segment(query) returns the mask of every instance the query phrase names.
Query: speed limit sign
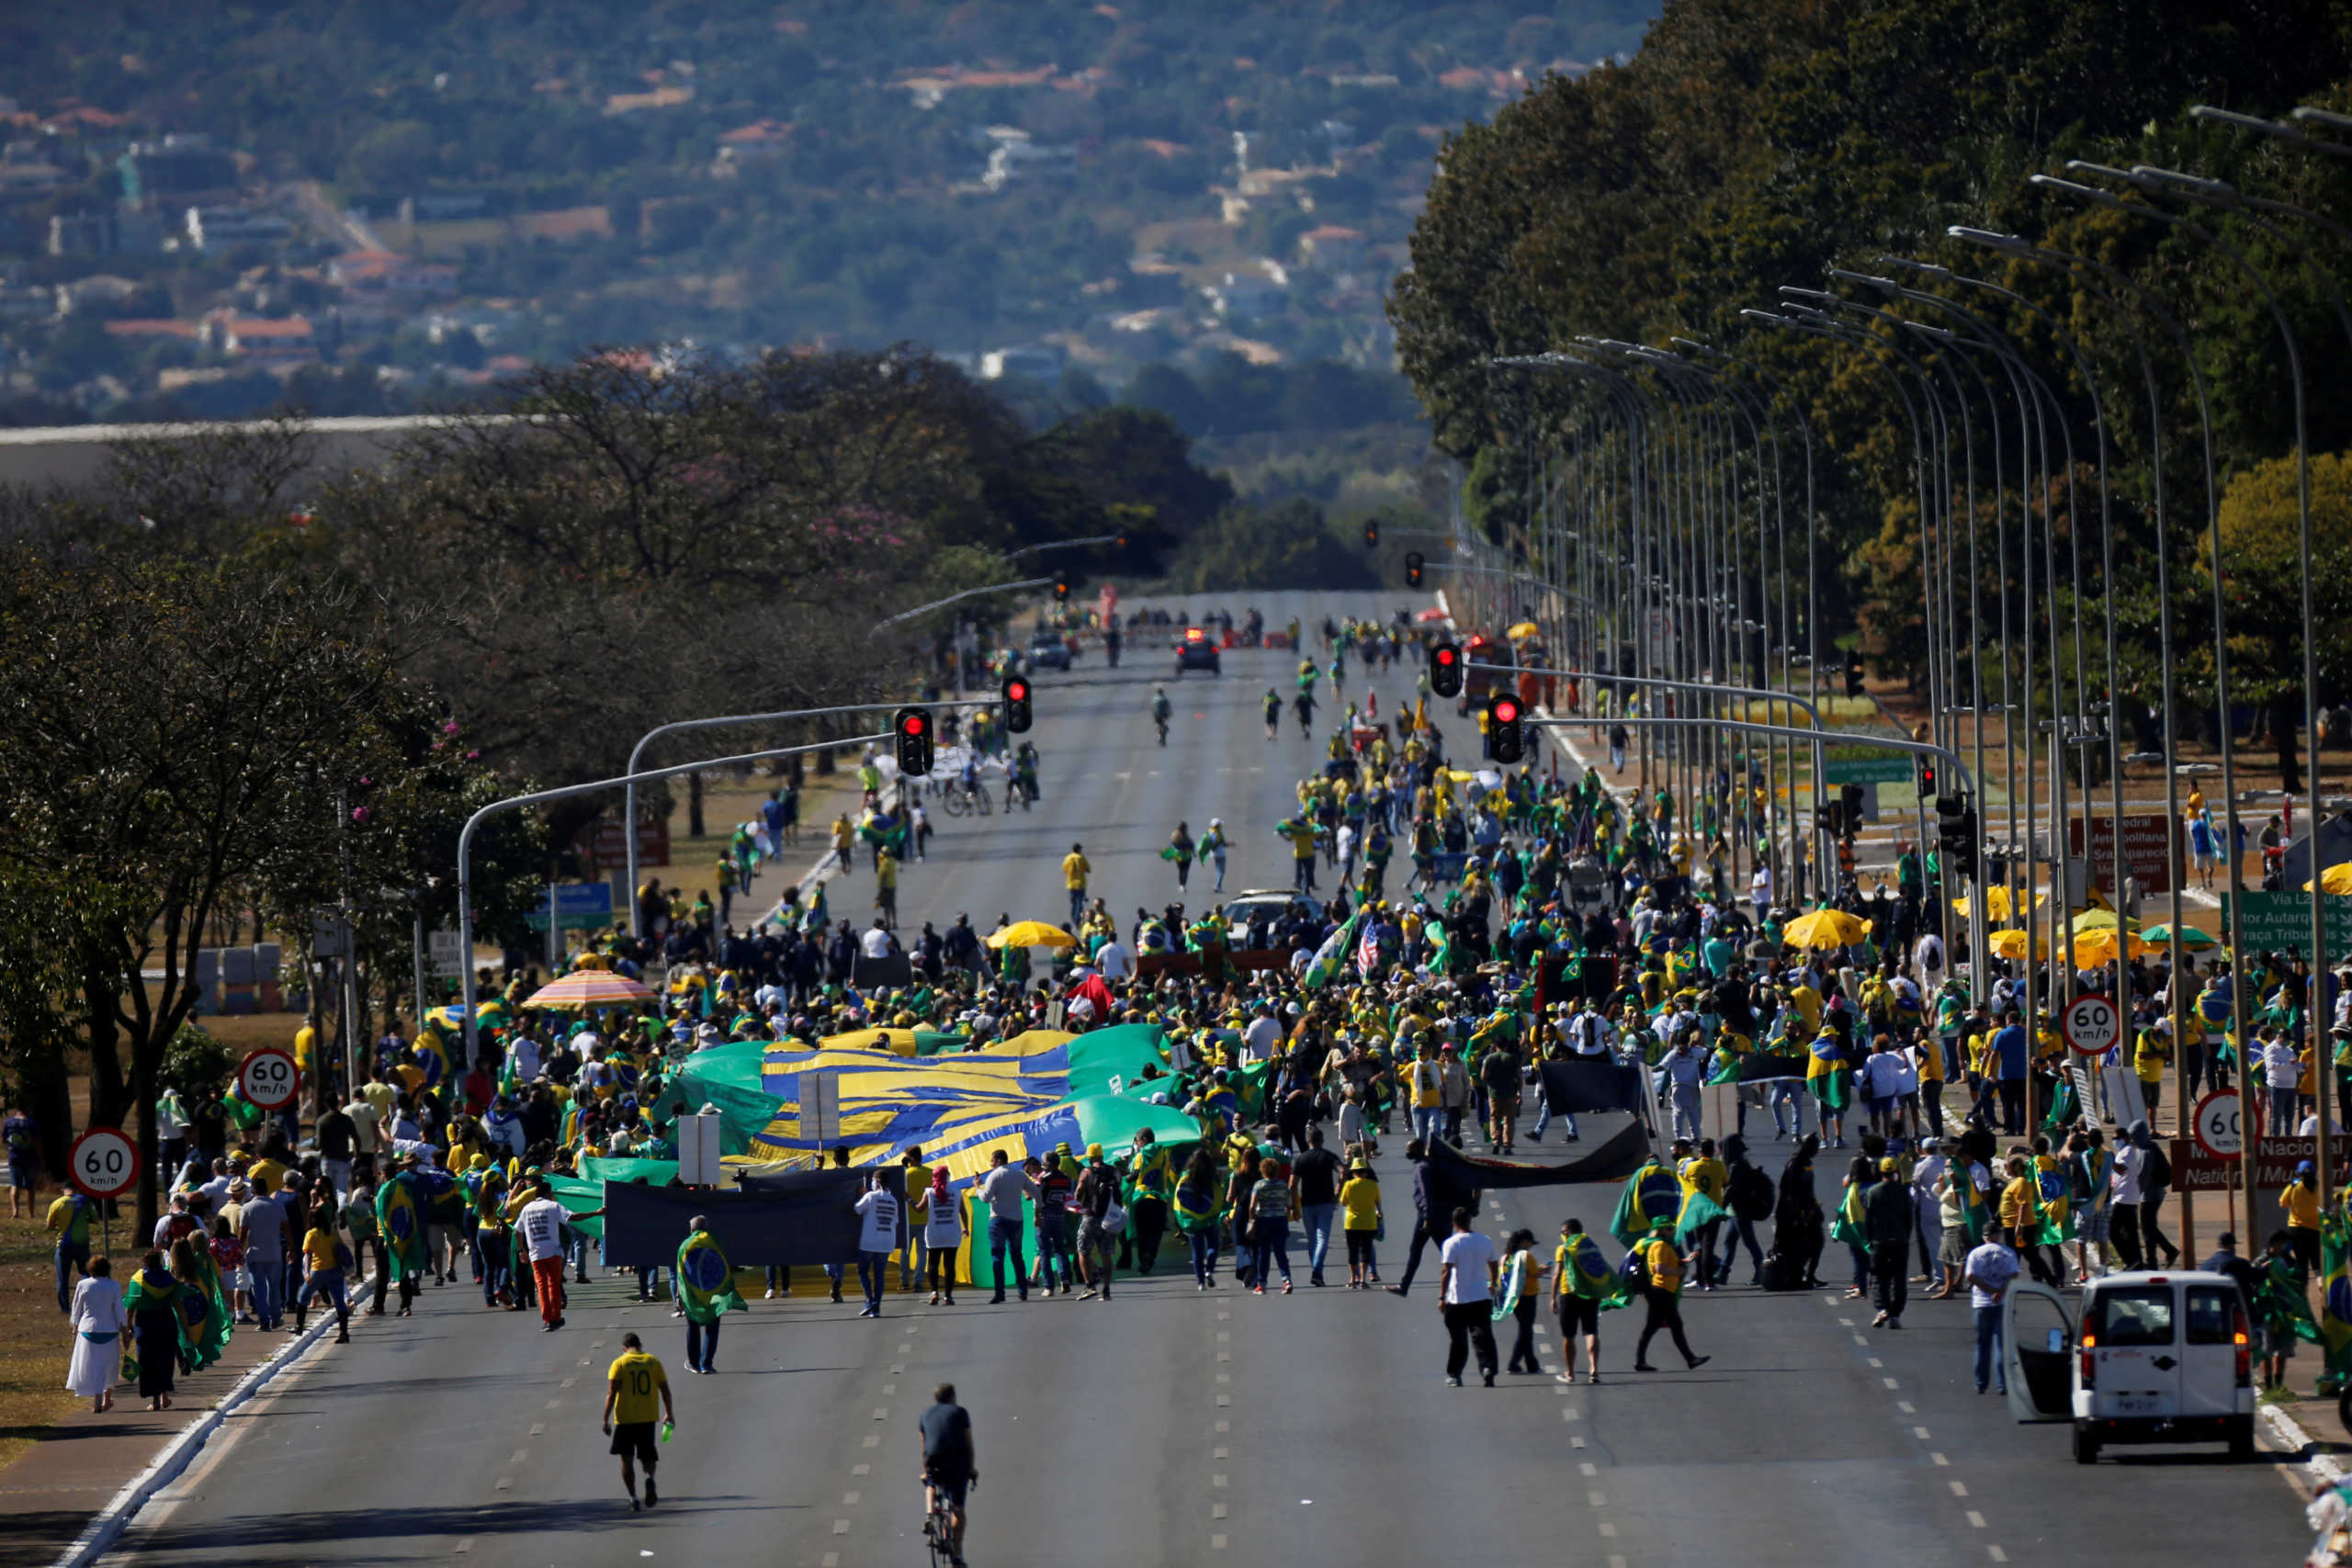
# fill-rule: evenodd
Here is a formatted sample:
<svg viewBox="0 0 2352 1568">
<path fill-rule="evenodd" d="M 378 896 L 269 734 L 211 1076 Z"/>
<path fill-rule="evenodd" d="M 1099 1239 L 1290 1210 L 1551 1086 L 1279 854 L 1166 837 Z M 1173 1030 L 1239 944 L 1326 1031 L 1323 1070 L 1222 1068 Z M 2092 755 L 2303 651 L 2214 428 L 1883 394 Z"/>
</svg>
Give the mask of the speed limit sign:
<svg viewBox="0 0 2352 1568">
<path fill-rule="evenodd" d="M 2100 1055 L 2115 1044 L 2120 1034 L 2119 1010 L 2111 999 L 2102 995 L 2086 994 L 2068 1004 L 2061 1015 L 2061 1030 L 2071 1050 L 2086 1056 Z"/>
<path fill-rule="evenodd" d="M 113 1127 L 93 1126 L 81 1134 L 73 1145 L 69 1158 L 70 1176 L 74 1186 L 89 1197 L 103 1199 L 119 1196 L 130 1190 L 139 1173 L 139 1157 L 135 1145 L 121 1130 Z"/>
<path fill-rule="evenodd" d="M 240 1092 L 246 1100 L 264 1111 L 276 1111 L 292 1103 L 298 1091 L 300 1075 L 294 1060 L 287 1052 L 274 1048 L 262 1048 L 245 1056 L 239 1070 L 238 1084 Z"/>
<path fill-rule="evenodd" d="M 2236 1090 L 2218 1090 L 2202 1097 L 2193 1111 L 2192 1135 L 2207 1153 L 2219 1159 L 2237 1158 L 2243 1151 L 2240 1097 Z"/>
</svg>

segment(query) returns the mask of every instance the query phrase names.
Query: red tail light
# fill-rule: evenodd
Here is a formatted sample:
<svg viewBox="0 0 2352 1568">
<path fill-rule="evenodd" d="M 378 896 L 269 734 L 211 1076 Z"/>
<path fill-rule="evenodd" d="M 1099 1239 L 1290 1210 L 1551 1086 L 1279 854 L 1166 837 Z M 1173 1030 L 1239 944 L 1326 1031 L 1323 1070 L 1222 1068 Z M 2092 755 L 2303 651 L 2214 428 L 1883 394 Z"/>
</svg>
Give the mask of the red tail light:
<svg viewBox="0 0 2352 1568">
<path fill-rule="evenodd" d="M 2096 1387 L 2096 1335 L 2086 1334 L 2081 1340 L 2079 1362 L 2079 1372 L 2081 1386 L 2086 1390 Z"/>
<path fill-rule="evenodd" d="M 2253 1356 L 2250 1344 L 2250 1322 L 2244 1309 L 2233 1309 L 2234 1384 L 2241 1389 L 2252 1387 L 2252 1367 Z"/>
</svg>

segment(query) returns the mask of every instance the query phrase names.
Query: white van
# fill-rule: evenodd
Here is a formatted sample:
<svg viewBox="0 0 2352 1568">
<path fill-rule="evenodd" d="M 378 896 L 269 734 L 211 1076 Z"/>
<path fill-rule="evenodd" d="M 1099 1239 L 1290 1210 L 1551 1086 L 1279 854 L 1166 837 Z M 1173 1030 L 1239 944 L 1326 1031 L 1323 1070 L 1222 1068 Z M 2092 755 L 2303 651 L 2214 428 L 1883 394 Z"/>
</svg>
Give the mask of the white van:
<svg viewBox="0 0 2352 1568">
<path fill-rule="evenodd" d="M 2008 1404 L 2020 1421 L 2073 1420 L 2076 1462 L 2095 1463 L 2101 1447 L 2112 1443 L 2227 1442 L 2232 1459 L 2247 1460 L 2255 1455 L 2252 1324 L 2236 1283 L 2224 1274 L 2191 1270 L 2116 1273 L 2083 1288 L 2078 1320 L 2056 1291 L 2019 1279 L 2007 1292 L 2002 1312 Z"/>
</svg>

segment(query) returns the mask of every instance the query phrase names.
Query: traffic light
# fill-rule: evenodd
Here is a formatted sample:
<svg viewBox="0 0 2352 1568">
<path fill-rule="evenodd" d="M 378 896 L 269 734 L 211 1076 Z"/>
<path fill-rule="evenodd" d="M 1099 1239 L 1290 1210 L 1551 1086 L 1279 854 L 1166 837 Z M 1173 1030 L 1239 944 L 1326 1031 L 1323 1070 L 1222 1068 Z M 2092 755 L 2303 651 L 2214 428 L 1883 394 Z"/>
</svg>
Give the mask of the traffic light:
<svg viewBox="0 0 2352 1568">
<path fill-rule="evenodd" d="M 933 720 L 927 709 L 920 707 L 908 707 L 898 710 L 895 720 L 897 767 L 901 776 L 922 777 L 930 774 L 933 765 L 934 737 Z"/>
<path fill-rule="evenodd" d="M 1057 604 L 1067 603 L 1072 592 L 1073 584 L 1070 574 L 1065 572 L 1057 575 L 1052 588 Z"/>
<path fill-rule="evenodd" d="M 1862 823 L 1865 795 L 1863 786 L 1858 784 L 1848 784 L 1841 786 L 1841 825 L 1844 834 L 1849 837 L 1858 833 Z"/>
<path fill-rule="evenodd" d="M 1461 649 L 1454 642 L 1445 641 L 1433 646 L 1429 654 L 1430 676 L 1433 694 L 1442 698 L 1451 699 L 1459 696 L 1464 682 L 1464 660 Z"/>
<path fill-rule="evenodd" d="M 1974 863 L 1975 817 L 1965 794 L 1936 796 L 1935 804 L 1938 816 L 1938 837 L 1941 863 L 1950 870 L 1973 874 Z"/>
<path fill-rule="evenodd" d="M 1377 523 L 1368 522 L 1364 525 L 1363 532 L 1365 547 L 1369 549 L 1376 549 L 1379 542 L 1379 528 Z"/>
<path fill-rule="evenodd" d="M 1016 675 L 1005 679 L 1001 691 L 1005 712 L 1007 733 L 1024 733 L 1032 728 L 1031 686 L 1025 678 Z"/>
<path fill-rule="evenodd" d="M 1924 798 L 1936 797 L 1938 794 L 1938 775 L 1936 764 L 1930 760 L 1922 760 L 1917 764 L 1917 793 Z"/>
<path fill-rule="evenodd" d="M 1408 552 L 1405 558 L 1406 580 L 1408 587 L 1418 588 L 1423 585 L 1424 557 L 1419 552 Z"/>
<path fill-rule="evenodd" d="M 1521 758 L 1523 750 L 1523 712 L 1518 697 L 1507 694 L 1497 694 L 1490 697 L 1487 705 L 1487 741 L 1489 759 L 1501 763 L 1518 762 Z"/>
<path fill-rule="evenodd" d="M 1815 810 L 1815 824 L 1820 830 L 1834 836 L 1840 835 L 1842 828 L 1842 807 L 1839 801 L 1830 801 L 1817 805 Z"/>
</svg>

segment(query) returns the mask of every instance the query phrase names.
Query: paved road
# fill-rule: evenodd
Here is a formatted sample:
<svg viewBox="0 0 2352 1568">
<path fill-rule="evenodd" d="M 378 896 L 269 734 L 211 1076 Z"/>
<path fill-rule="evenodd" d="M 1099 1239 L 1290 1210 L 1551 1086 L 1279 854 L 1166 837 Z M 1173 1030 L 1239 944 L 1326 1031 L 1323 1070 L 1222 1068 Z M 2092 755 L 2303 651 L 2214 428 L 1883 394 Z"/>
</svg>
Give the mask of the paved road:
<svg viewBox="0 0 2352 1568">
<path fill-rule="evenodd" d="M 665 1500 L 653 1515 L 629 1516 L 595 1423 L 603 1370 L 631 1326 L 674 1369 L 684 1361 L 677 1322 L 615 1280 L 578 1290 L 569 1330 L 543 1336 L 533 1318 L 488 1311 L 462 1286 L 429 1292 L 415 1320 L 365 1320 L 350 1347 L 318 1354 L 141 1519 L 119 1558 L 151 1564 L 462 1563 L 594 1565 L 687 1560 L 839 1567 L 922 1562 L 913 1423 L 935 1382 L 952 1378 L 976 1416 L 981 1470 L 970 1553 L 975 1562 L 1201 1564 L 1232 1554 L 1281 1562 L 1528 1562 L 1859 1565 L 2131 1561 L 2134 1567 L 2293 1561 L 2301 1545 L 2295 1499 L 2274 1468 L 2150 1452 L 2077 1470 L 2062 1427 L 2017 1427 L 1997 1401 L 1970 1393 L 1965 1309 L 1916 1303 L 1901 1333 L 1878 1332 L 1836 1292 L 1772 1297 L 1743 1290 L 1691 1299 L 1687 1314 L 1702 1371 L 1633 1374 L 1630 1314 L 1607 1316 L 1600 1388 L 1517 1377 L 1493 1392 L 1442 1386 L 1443 1339 L 1428 1272 L 1408 1300 L 1307 1286 L 1290 1297 L 1196 1292 L 1173 1258 L 1107 1304 L 1069 1300 L 931 1309 L 893 1293 L 878 1323 L 807 1296 L 729 1319 L 717 1378 L 680 1380 L 681 1427 L 662 1467 Z M 1318 749 L 1263 737 L 1255 701 L 1292 661 L 1244 654 L 1218 682 L 1187 681 L 1170 748 L 1153 746 L 1146 704 L 1156 666 L 1105 675 L 1095 660 L 1040 684 L 1045 805 L 1032 816 L 943 826 L 931 867 L 911 867 L 904 897 L 913 917 L 1059 911 L 1058 855 L 1083 840 L 1115 908 L 1173 894 L 1156 848 L 1176 818 L 1224 815 L 1238 841 L 1229 887 L 1283 883 L 1286 853 L 1264 830 Z M 1568 1213 L 1603 1225 L 1614 1188 L 1509 1192 L 1485 1205 L 1496 1234 L 1524 1224 L 1548 1238 Z M 1392 1237 L 1410 1230 L 1401 1135 L 1385 1145 Z M 1262 597 L 1275 625 L 1292 613 L 1281 596 Z M 1393 1240 L 1383 1270 L 1394 1280 L 1404 1261 Z"/>
</svg>

